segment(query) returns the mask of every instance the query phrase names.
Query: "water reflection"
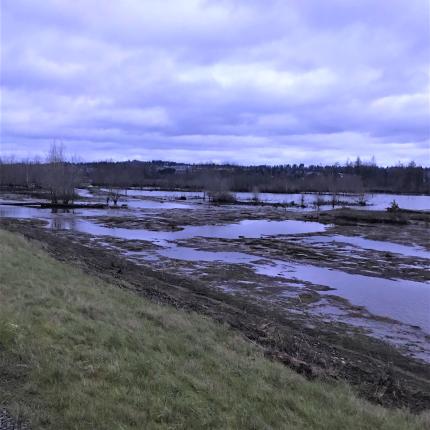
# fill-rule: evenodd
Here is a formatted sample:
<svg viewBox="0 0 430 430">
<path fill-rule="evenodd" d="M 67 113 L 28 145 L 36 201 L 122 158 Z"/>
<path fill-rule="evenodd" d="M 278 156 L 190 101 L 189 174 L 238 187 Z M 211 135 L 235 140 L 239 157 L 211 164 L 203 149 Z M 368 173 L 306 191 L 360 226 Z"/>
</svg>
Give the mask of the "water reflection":
<svg viewBox="0 0 430 430">
<path fill-rule="evenodd" d="M 70 213 L 74 213 L 74 211 L 69 209 L 59 208 L 51 208 L 51 213 L 57 214 L 58 213 L 66 213 L 66 214 Z"/>
<path fill-rule="evenodd" d="M 150 241 L 157 243 L 197 237 L 229 239 L 236 239 L 241 237 L 250 238 L 259 238 L 265 236 L 290 235 L 325 231 L 328 226 L 315 222 L 309 222 L 293 220 L 278 221 L 264 220 L 243 220 L 239 223 L 220 225 L 186 226 L 181 231 L 156 231 L 141 229 L 133 229 L 104 227 L 88 221 L 79 220 L 73 228 L 77 231 L 97 235 L 111 236 L 126 239 L 134 239 Z"/>
<path fill-rule="evenodd" d="M 387 194 L 365 194 L 364 198 L 366 202 L 366 206 L 358 206 L 359 209 L 370 210 L 384 210 L 391 205 L 392 200 L 396 200 L 400 208 L 412 210 L 430 210 L 430 196 L 422 195 L 409 195 Z M 293 201 L 297 205 L 299 205 L 303 195 L 304 203 L 307 207 L 305 210 L 313 210 L 313 203 L 319 195 L 324 201 L 329 201 L 333 195 L 327 194 L 318 195 L 317 193 L 293 194 L 260 193 L 259 198 L 262 202 L 287 204 Z M 358 195 L 339 195 L 336 197 L 344 203 L 335 206 L 343 206 L 352 206 L 357 207 L 358 199 Z M 254 197 L 253 193 L 236 193 L 236 197 L 240 200 L 247 201 L 251 201 Z M 331 209 L 332 205 L 323 205 L 320 209 L 325 210 Z"/>
<path fill-rule="evenodd" d="M 73 216 L 55 216 L 53 217 L 52 217 L 48 225 L 50 229 L 55 230 L 76 230 L 76 225 L 77 227 L 78 222 L 77 218 Z"/>
<path fill-rule="evenodd" d="M 51 209 L 40 209 L 33 207 L 16 206 L 12 206 L 0 205 L 0 217 L 10 218 L 29 219 L 41 219 L 46 218 L 51 216 Z"/>
<path fill-rule="evenodd" d="M 407 280 L 394 280 L 348 273 L 338 270 L 292 262 L 287 263 L 275 260 L 269 264 L 256 266 L 257 273 L 273 276 L 298 279 L 320 285 L 324 285 L 335 289 L 335 291 L 329 291 L 322 294 L 334 294 L 347 299 L 354 305 L 364 306 L 373 314 L 392 318 L 407 324 L 419 326 L 428 333 L 430 333 L 430 284 L 426 283 Z"/>
<path fill-rule="evenodd" d="M 347 273 L 339 270 L 293 262 L 287 262 L 278 260 L 264 261 L 259 257 L 245 253 L 233 252 L 218 252 L 202 251 L 185 247 L 171 246 L 165 249 L 158 251 L 159 255 L 170 258 L 191 261 L 220 262 L 228 264 L 249 264 L 257 274 L 273 277 L 280 277 L 286 279 L 292 279 L 330 287 L 334 291 L 322 292 L 322 294 L 333 294 L 347 299 L 354 305 L 363 306 L 375 315 L 388 317 L 407 324 L 420 326 L 425 332 L 430 333 L 430 283 L 417 282 L 408 280 L 395 280 Z"/>
<path fill-rule="evenodd" d="M 412 210 L 430 210 L 430 196 L 423 195 L 375 194 L 368 193 L 363 196 L 366 202 L 366 206 L 359 206 L 360 209 L 373 210 L 385 210 L 391 203 L 394 199 L 399 204 L 400 208 Z M 328 202 L 332 196 L 330 193 L 321 194 L 313 193 L 259 193 L 258 197 L 261 202 L 287 204 L 294 202 L 299 205 L 303 196 L 304 202 L 307 207 L 305 210 L 312 210 L 315 198 L 319 196 Z M 122 195 L 137 197 L 154 197 L 174 200 L 184 197 L 188 200 L 203 199 L 205 192 L 176 191 L 168 191 L 145 189 L 125 189 L 120 191 Z M 345 206 L 356 206 L 358 202 L 359 196 L 352 194 L 337 195 L 337 198 L 343 202 Z M 255 198 L 254 193 L 246 192 L 236 192 L 235 195 L 239 201 L 251 201 Z M 324 205 L 320 209 L 331 209 L 331 205 Z"/>
<path fill-rule="evenodd" d="M 397 253 L 403 255 L 430 259 L 430 251 L 428 251 L 423 247 L 404 245 L 391 242 L 372 240 L 357 236 L 332 235 L 328 236 L 323 236 L 315 236 L 304 238 L 302 242 L 309 243 L 333 243 L 333 242 L 349 244 L 360 248 L 385 252 Z"/>
</svg>

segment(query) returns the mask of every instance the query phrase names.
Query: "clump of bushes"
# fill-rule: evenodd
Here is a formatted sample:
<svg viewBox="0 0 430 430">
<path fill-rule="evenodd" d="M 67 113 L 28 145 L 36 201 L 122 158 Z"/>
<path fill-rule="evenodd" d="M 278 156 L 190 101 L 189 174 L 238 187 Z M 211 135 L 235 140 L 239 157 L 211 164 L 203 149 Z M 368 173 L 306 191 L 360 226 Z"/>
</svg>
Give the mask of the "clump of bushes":
<svg viewBox="0 0 430 430">
<path fill-rule="evenodd" d="M 364 193 L 360 193 L 362 194 L 359 194 L 357 202 L 359 206 L 365 206 L 367 205 L 367 201 Z"/>
<path fill-rule="evenodd" d="M 407 223 L 407 221 L 398 204 L 394 199 L 386 210 L 390 213 L 390 218 L 391 218 L 393 222 L 402 223 Z"/>
<path fill-rule="evenodd" d="M 235 203 L 237 202 L 236 198 L 234 194 L 228 191 L 218 191 L 216 192 L 212 192 L 208 193 L 209 201 L 213 202 L 214 203 L 224 204 L 229 203 Z"/>
<path fill-rule="evenodd" d="M 400 208 L 397 202 L 395 201 L 397 200 L 393 200 L 391 203 L 391 204 L 387 209 L 388 212 L 395 212 L 399 211 Z"/>
<path fill-rule="evenodd" d="M 313 202 L 313 205 L 315 209 L 319 211 L 320 207 L 324 205 L 325 203 L 323 197 L 318 194 L 315 198 Z"/>
</svg>

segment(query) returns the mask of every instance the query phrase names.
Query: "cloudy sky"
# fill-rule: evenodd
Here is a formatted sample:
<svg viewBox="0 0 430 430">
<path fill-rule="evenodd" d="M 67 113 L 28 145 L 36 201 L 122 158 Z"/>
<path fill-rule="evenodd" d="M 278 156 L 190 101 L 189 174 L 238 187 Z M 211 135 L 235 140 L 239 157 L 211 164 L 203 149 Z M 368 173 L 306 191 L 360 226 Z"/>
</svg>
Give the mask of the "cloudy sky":
<svg viewBox="0 0 430 430">
<path fill-rule="evenodd" d="M 373 154 L 380 165 L 415 160 L 421 164 L 430 164 L 429 149 L 430 13 L 428 0 L 174 0 L 170 1 L 120 0 L 1 0 L 1 156 L 43 156 L 54 139 L 62 140 L 70 154 L 85 159 L 159 159 L 194 162 L 205 161 L 270 164 L 344 162 L 357 156 L 368 160 Z"/>
</svg>

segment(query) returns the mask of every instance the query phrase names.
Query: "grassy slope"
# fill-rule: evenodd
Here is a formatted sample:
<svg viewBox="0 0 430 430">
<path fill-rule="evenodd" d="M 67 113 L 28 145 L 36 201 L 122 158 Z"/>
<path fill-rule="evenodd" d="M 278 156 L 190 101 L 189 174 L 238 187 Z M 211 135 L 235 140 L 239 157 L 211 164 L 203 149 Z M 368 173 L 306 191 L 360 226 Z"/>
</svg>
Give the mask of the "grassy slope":
<svg viewBox="0 0 430 430">
<path fill-rule="evenodd" d="M 7 404 L 10 411 L 30 418 L 34 428 L 67 429 L 233 428 L 256 429 L 284 428 L 293 429 L 419 429 L 430 423 L 428 416 L 414 417 L 405 412 L 388 411 L 357 399 L 347 387 L 310 382 L 277 363 L 265 359 L 258 348 L 222 326 L 200 316 L 181 312 L 166 306 L 159 306 L 91 277 L 72 267 L 54 260 L 36 245 L 30 244 L 20 237 L 0 230 L 0 404 Z"/>
</svg>

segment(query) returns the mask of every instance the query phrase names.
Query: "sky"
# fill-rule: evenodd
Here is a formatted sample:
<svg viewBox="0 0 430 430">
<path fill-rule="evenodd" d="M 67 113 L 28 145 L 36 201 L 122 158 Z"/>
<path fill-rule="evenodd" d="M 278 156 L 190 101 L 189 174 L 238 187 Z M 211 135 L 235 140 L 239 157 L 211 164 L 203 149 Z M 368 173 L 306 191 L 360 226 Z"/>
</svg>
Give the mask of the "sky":
<svg viewBox="0 0 430 430">
<path fill-rule="evenodd" d="M 85 160 L 170 160 L 180 162 L 229 162 L 241 164 L 322 164 L 374 157 L 379 165 L 415 162 L 430 166 L 430 2 L 426 0 L 163 0 L 1 0 L 1 64 L 0 157 L 44 157 L 53 141 L 63 142 L 69 155 Z"/>
</svg>

